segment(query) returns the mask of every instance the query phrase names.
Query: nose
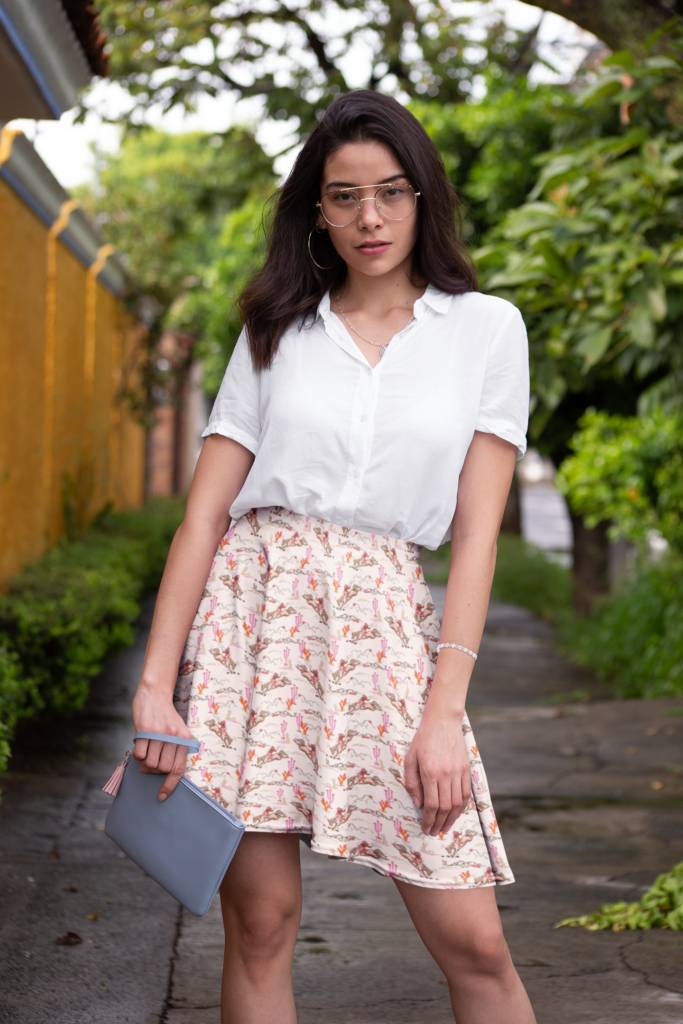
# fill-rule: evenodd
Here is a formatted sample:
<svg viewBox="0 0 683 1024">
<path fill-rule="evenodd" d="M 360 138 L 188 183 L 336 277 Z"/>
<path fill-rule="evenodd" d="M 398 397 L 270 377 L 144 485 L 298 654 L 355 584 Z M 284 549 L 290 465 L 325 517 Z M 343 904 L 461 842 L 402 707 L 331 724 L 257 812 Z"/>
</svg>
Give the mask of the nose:
<svg viewBox="0 0 683 1024">
<path fill-rule="evenodd" d="M 368 229 L 373 229 L 383 225 L 384 222 L 375 202 L 374 197 L 360 198 L 360 211 L 358 215 L 358 226 Z"/>
</svg>

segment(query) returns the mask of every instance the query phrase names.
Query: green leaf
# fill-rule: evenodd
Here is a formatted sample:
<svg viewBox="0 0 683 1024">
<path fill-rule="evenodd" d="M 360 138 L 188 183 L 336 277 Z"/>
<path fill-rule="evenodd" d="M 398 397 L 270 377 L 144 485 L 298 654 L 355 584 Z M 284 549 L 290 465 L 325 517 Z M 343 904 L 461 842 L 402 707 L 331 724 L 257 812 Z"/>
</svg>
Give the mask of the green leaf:
<svg viewBox="0 0 683 1024">
<path fill-rule="evenodd" d="M 612 327 L 595 330 L 585 335 L 584 335 L 576 347 L 576 352 L 584 357 L 586 369 L 599 361 L 608 349 L 613 334 Z"/>
</svg>

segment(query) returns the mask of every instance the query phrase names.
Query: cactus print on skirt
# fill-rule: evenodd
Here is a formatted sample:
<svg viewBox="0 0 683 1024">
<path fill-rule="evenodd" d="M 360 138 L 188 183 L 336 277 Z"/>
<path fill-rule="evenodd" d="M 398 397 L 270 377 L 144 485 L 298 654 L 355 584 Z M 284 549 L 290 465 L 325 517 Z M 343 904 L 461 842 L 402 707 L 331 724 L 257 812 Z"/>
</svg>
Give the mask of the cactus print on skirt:
<svg viewBox="0 0 683 1024">
<path fill-rule="evenodd" d="M 183 658 L 175 698 L 176 706 L 202 744 L 200 753 L 189 758 L 188 777 L 246 823 L 248 831 L 309 833 L 313 851 L 369 865 L 381 873 L 416 885 L 437 888 L 469 888 L 514 882 L 499 833 L 480 756 L 467 718 L 463 723 L 471 764 L 474 797 L 449 834 L 426 838 L 420 830 L 421 813 L 404 787 L 404 764 L 433 677 L 439 624 L 419 563 L 419 546 L 338 526 L 277 507 L 254 509 L 231 526 L 219 546 Z"/>
</svg>

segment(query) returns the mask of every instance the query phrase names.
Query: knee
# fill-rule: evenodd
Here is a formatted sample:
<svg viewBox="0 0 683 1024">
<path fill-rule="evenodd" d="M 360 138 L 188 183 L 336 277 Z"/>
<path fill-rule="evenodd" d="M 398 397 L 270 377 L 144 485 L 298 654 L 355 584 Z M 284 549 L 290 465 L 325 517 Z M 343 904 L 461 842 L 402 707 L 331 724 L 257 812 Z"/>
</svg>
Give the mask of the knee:
<svg viewBox="0 0 683 1024">
<path fill-rule="evenodd" d="M 242 907 L 226 908 L 225 918 L 226 932 L 226 945 L 229 941 L 244 961 L 255 966 L 270 963 L 285 951 L 293 948 L 299 926 L 300 908 L 296 902 L 285 898 L 258 902 Z"/>
<path fill-rule="evenodd" d="M 495 926 L 481 926 L 468 935 L 466 941 L 460 944 L 456 957 L 467 969 L 471 973 L 492 978 L 500 978 L 507 974 L 512 966 L 512 960 L 502 930 Z"/>
</svg>

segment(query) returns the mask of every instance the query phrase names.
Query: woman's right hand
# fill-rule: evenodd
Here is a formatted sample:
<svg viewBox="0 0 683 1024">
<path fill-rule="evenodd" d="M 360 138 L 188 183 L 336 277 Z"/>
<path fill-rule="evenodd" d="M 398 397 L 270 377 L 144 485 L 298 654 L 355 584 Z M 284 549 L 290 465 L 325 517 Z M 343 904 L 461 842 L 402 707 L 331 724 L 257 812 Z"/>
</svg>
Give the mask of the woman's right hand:
<svg viewBox="0 0 683 1024">
<path fill-rule="evenodd" d="M 164 801 L 174 790 L 185 773 L 188 750 L 186 746 L 155 740 L 137 739 L 134 744 L 133 757 L 140 762 L 140 772 L 167 775 L 159 790 L 158 800 Z M 133 716 L 135 731 L 153 732 L 191 739 L 192 733 L 171 703 L 148 690 L 145 684 L 141 682 L 133 701 Z"/>
</svg>

